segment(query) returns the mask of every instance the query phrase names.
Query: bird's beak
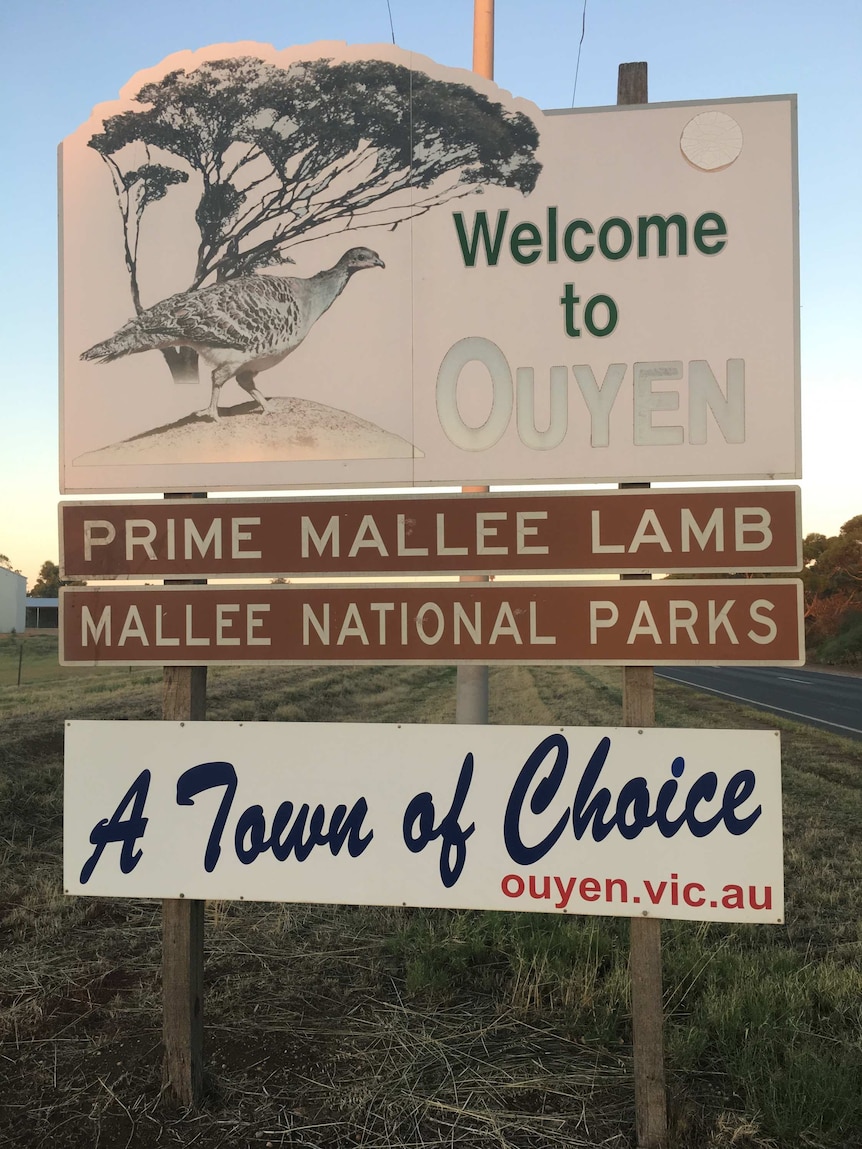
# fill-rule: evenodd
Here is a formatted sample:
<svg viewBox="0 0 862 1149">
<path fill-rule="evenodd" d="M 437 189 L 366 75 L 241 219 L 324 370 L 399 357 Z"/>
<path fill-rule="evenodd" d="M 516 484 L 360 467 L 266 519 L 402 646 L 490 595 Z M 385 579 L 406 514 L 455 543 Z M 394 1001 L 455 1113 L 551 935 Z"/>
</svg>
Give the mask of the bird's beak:
<svg viewBox="0 0 862 1149">
<path fill-rule="evenodd" d="M 378 256 L 375 261 L 375 265 L 385 269 L 385 264 L 383 260 Z"/>
</svg>

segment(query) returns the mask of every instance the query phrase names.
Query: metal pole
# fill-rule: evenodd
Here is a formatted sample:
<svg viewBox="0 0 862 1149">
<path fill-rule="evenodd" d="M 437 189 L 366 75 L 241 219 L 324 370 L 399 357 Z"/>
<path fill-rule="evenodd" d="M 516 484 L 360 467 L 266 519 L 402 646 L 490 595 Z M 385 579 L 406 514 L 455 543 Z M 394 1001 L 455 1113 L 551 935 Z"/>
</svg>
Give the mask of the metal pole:
<svg viewBox="0 0 862 1149">
<path fill-rule="evenodd" d="M 473 61 L 473 71 L 487 79 L 493 79 L 494 69 L 494 0 L 474 0 Z"/>
<path fill-rule="evenodd" d="M 456 691 L 456 724 L 487 724 L 489 708 L 488 667 L 479 665 L 460 665 L 457 670 Z M 494 63 L 494 0 L 474 0 L 473 57 L 473 71 L 487 79 L 493 79 Z M 488 493 L 488 486 L 465 486 L 461 489 L 465 493 Z M 461 582 L 487 582 L 486 576 L 461 576 Z"/>
</svg>

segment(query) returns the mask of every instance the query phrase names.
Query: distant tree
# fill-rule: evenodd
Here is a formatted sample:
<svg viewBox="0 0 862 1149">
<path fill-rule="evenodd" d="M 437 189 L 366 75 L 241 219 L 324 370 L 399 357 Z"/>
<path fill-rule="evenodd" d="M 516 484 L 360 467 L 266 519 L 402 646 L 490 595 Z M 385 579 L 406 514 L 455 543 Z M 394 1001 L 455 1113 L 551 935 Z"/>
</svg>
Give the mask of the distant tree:
<svg viewBox="0 0 862 1149">
<path fill-rule="evenodd" d="M 826 548 L 828 541 L 827 536 L 821 533 L 810 533 L 803 538 L 803 563 L 807 565 L 817 560 Z"/>
<path fill-rule="evenodd" d="M 199 234 L 196 262 L 190 277 L 190 290 L 292 261 L 287 251 L 298 244 L 343 232 L 397 224 L 491 184 L 531 192 L 542 166 L 534 159 L 539 133 L 529 116 L 510 111 L 468 85 L 431 79 L 427 74 L 381 60 L 335 63 L 326 59 L 298 62 L 284 69 L 250 56 L 206 62 L 189 72 L 179 69 L 143 86 L 133 99 L 143 108 L 109 117 L 89 142 L 110 168 L 121 218 L 132 301 L 137 313 L 144 309 L 138 272 L 141 230 L 148 207 L 168 196 L 171 187 L 193 180 L 199 196 L 194 218 Z M 197 374 L 197 357 L 189 348 L 164 353 L 176 379 Z"/>
<path fill-rule="evenodd" d="M 47 559 L 42 565 L 36 582 L 28 592 L 29 597 L 44 598 L 54 598 L 58 596 L 61 583 L 58 565 Z"/>
<path fill-rule="evenodd" d="M 13 567 L 9 558 L 4 554 L 0 554 L 0 567 L 10 570 L 17 574 L 21 574 L 21 571 Z"/>
<path fill-rule="evenodd" d="M 856 605 L 854 597 L 845 591 L 826 596 L 818 595 L 806 597 L 805 608 L 805 620 L 808 637 L 817 642 L 825 638 L 832 637 L 840 632 L 848 614 Z"/>
<path fill-rule="evenodd" d="M 44 598 L 58 598 L 60 587 L 68 585 L 76 586 L 85 585 L 84 580 L 66 579 L 61 580 L 58 565 L 47 559 L 42 565 L 36 582 L 28 592 L 29 597 Z"/>
<path fill-rule="evenodd" d="M 852 518 L 842 525 L 838 535 L 828 538 L 822 535 L 807 535 L 803 549 L 806 563 L 803 576 L 809 595 L 827 596 L 842 592 L 847 592 L 862 599 L 862 514 Z"/>
<path fill-rule="evenodd" d="M 806 640 L 822 659 L 831 662 L 857 662 L 862 660 L 862 627 L 859 620 L 862 615 L 862 515 L 856 515 L 843 524 L 838 535 L 829 537 L 819 534 L 806 536 L 803 547 L 805 565 L 802 573 L 805 595 Z"/>
</svg>

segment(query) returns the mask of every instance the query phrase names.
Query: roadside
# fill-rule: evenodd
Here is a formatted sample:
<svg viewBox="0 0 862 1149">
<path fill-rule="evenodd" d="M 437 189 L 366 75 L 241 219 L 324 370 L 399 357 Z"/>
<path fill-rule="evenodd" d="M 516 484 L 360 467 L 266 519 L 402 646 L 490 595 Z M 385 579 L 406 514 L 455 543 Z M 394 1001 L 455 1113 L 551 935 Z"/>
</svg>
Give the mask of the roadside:
<svg viewBox="0 0 862 1149">
<path fill-rule="evenodd" d="M 862 666 L 857 667 L 845 666 L 837 666 L 815 663 L 807 661 L 802 669 L 821 673 L 855 677 L 862 677 Z"/>
</svg>

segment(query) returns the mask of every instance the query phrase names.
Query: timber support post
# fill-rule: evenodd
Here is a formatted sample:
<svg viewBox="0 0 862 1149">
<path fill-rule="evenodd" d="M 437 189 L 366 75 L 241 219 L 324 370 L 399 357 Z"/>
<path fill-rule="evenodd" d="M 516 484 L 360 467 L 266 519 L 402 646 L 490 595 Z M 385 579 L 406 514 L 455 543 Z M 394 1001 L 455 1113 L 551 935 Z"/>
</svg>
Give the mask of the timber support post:
<svg viewBox="0 0 862 1149">
<path fill-rule="evenodd" d="M 637 1149 L 664 1149 L 667 1143 L 667 1107 L 663 1049 L 663 1006 L 661 932 L 661 919 L 635 916 L 630 921 L 630 965 Z M 654 667 L 623 667 L 623 722 L 625 726 L 642 728 L 655 726 L 655 684 Z M 619 65 L 617 105 L 647 104 L 648 100 L 648 71 L 646 62 L 632 62 Z M 624 483 L 619 486 L 626 488 L 649 487 L 649 483 Z M 651 577 L 623 574 L 623 578 Z"/>
<path fill-rule="evenodd" d="M 667 1137 L 667 1112 L 663 1046 L 663 1013 L 661 919 L 652 917 L 631 917 L 630 922 L 630 964 L 636 1129 L 638 1149 L 664 1149 Z M 654 669 L 650 666 L 623 667 L 623 724 L 628 727 L 647 728 L 655 725 Z"/>
<path fill-rule="evenodd" d="M 196 1106 L 203 1093 L 204 915 L 205 902 L 194 899 L 177 898 L 162 900 L 163 1089 L 167 1098 L 174 1103 L 189 1108 Z M 166 721 L 203 721 L 206 716 L 207 666 L 164 666 L 163 674 L 162 718 Z M 170 494 L 169 498 L 203 498 L 203 494 L 181 495 Z M 175 582 L 202 583 L 206 580 L 165 580 Z"/>
</svg>

